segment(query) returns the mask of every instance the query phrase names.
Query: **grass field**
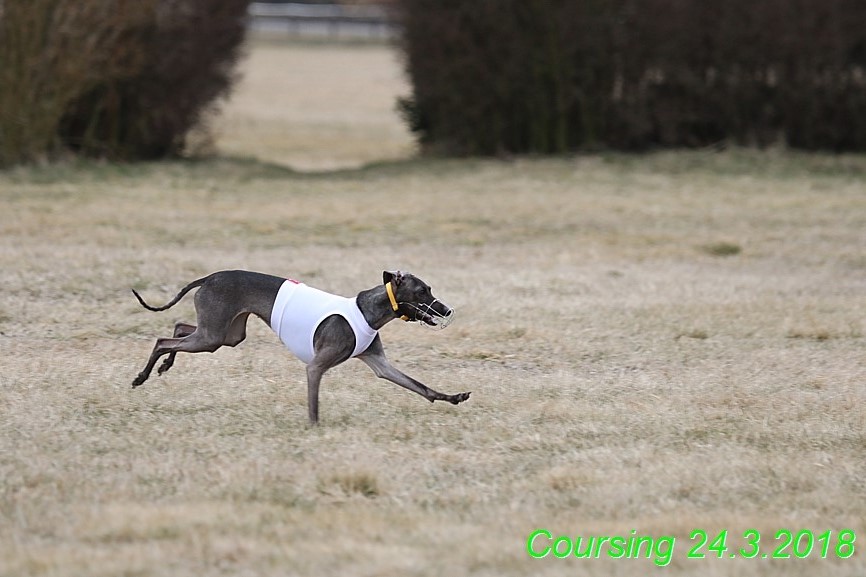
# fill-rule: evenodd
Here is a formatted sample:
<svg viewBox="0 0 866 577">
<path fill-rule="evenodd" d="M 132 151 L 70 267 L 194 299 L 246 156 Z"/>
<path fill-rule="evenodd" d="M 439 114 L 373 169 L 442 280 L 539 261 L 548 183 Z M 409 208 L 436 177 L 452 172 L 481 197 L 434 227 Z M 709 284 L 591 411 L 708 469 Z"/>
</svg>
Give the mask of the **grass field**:
<svg viewBox="0 0 866 577">
<path fill-rule="evenodd" d="M 221 156 L 209 160 L 120 166 L 92 163 L 14 169 L 0 178 L 0 576 L 314 575 L 319 576 L 547 575 L 856 576 L 866 574 L 866 158 L 742 150 L 511 160 L 420 160 L 411 158 L 411 140 L 390 112 L 393 97 L 405 90 L 394 55 L 382 47 L 254 46 L 244 83 L 217 123 Z M 297 278 L 345 296 L 378 283 L 383 269 L 412 270 L 459 313 L 444 333 L 392 322 L 381 333 L 394 365 L 443 393 L 474 392 L 461 406 L 434 404 L 373 376 L 361 362 L 351 361 L 324 376 L 320 427 L 307 427 L 303 364 L 293 359 L 264 324 L 252 319 L 246 343 L 214 354 L 180 356 L 172 372 L 130 390 L 157 336 L 168 335 L 175 320 L 193 320 L 191 297 L 164 314 L 144 311 L 128 291 L 133 286 L 152 303 L 166 302 L 190 279 L 223 268 L 249 268 Z M 528 534 L 543 527 L 556 536 L 674 536 L 675 549 L 664 569 L 649 559 L 531 559 L 525 550 Z M 776 531 L 833 531 L 826 556 L 817 541 L 807 558 L 773 559 L 733 559 L 750 528 L 761 532 L 761 555 L 782 546 Z M 705 559 L 687 559 L 695 529 L 730 533 L 722 560 L 704 546 Z M 837 558 L 837 534 L 847 528 L 857 533 L 853 557 Z M 286 80 L 295 66 L 307 67 L 312 77 Z M 266 93 L 266 77 L 294 88 Z M 378 79 L 375 90 L 355 89 L 369 77 Z"/>
</svg>

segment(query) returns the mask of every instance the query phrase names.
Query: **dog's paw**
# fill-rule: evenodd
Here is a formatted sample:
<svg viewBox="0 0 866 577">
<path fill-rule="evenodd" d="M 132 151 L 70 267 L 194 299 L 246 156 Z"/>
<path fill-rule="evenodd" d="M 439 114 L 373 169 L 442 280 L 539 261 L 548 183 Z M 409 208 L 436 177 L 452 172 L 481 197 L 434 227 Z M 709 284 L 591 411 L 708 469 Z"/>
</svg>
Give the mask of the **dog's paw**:
<svg viewBox="0 0 866 577">
<path fill-rule="evenodd" d="M 459 393 L 461 394 L 452 395 L 449 400 L 452 404 L 456 405 L 469 399 L 471 392 Z"/>
</svg>

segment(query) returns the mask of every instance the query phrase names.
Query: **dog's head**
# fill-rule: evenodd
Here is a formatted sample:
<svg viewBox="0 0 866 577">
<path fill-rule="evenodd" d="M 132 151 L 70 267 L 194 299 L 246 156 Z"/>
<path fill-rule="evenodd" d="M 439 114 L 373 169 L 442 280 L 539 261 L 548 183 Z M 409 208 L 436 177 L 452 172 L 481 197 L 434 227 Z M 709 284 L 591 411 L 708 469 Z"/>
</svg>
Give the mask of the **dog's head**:
<svg viewBox="0 0 866 577">
<path fill-rule="evenodd" d="M 383 271 L 383 280 L 395 315 L 411 322 L 420 322 L 425 326 L 440 329 L 447 327 L 454 318 L 454 310 L 433 296 L 430 286 L 420 279 L 410 273 Z"/>
</svg>

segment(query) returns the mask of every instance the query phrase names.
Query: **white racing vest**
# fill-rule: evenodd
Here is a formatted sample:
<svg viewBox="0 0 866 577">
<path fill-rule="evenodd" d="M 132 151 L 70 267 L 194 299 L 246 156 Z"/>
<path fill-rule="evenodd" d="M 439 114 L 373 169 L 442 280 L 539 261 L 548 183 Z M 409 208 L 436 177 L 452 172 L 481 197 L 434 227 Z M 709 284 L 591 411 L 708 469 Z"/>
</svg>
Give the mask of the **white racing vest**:
<svg viewBox="0 0 866 577">
<path fill-rule="evenodd" d="M 340 315 L 350 324 L 355 336 L 355 347 L 351 356 L 355 357 L 367 349 L 377 334 L 369 325 L 357 305 L 355 299 L 331 294 L 308 286 L 293 280 L 286 280 L 280 288 L 273 306 L 270 325 L 288 349 L 294 353 L 304 363 L 309 364 L 314 357 L 313 339 L 316 329 L 323 320 L 332 315 Z"/>
</svg>

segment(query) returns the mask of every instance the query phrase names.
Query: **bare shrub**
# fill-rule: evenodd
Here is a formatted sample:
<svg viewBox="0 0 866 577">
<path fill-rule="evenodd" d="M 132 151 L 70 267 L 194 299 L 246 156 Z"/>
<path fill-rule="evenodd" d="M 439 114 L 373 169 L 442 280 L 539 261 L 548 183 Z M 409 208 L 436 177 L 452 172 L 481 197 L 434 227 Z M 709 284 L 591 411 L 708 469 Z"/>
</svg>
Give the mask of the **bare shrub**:
<svg viewBox="0 0 866 577">
<path fill-rule="evenodd" d="M 70 102 L 99 82 L 100 78 L 115 76 L 122 71 L 134 68 L 128 60 L 129 51 L 119 50 L 124 45 L 118 41 L 124 31 L 113 22 L 108 20 L 110 2 L 103 0 L 6 0 L 0 15 L 0 165 L 41 159 L 56 152 L 61 144 L 57 128 Z M 96 28 L 88 23 L 100 18 L 104 25 Z"/>
<path fill-rule="evenodd" d="M 48 158 L 65 149 L 96 156 L 127 159 L 153 158 L 181 152 L 187 132 L 198 123 L 207 107 L 230 88 L 244 30 L 244 21 L 248 0 L 214 3 L 198 0 L 7 0 L 0 15 L 0 165 Z"/>
</svg>

